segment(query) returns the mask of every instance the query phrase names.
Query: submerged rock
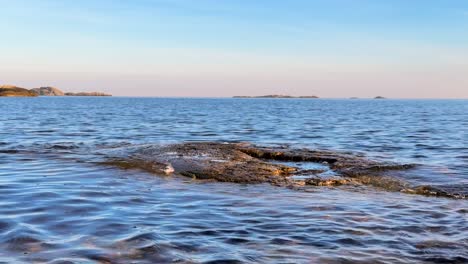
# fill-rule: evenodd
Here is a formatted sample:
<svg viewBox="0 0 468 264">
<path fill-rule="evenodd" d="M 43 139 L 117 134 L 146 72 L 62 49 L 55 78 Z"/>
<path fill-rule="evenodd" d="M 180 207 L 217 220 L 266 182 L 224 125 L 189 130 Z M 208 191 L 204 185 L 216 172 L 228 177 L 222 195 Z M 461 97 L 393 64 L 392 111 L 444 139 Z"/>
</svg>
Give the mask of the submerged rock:
<svg viewBox="0 0 468 264">
<path fill-rule="evenodd" d="M 296 185 L 333 186 L 345 184 L 362 184 L 373 185 L 399 191 L 406 187 L 399 180 L 386 178 L 382 179 L 381 172 L 392 170 L 401 170 L 411 168 L 413 165 L 402 165 L 378 162 L 354 155 L 328 151 L 301 149 L 292 149 L 281 147 L 262 147 L 244 143 L 195 142 L 169 145 L 147 145 L 120 149 L 107 154 L 106 164 L 114 165 L 124 168 L 137 168 L 158 174 L 169 174 L 173 173 L 199 179 L 209 179 L 223 182 L 246 183 L 270 183 L 276 185 Z M 309 162 L 325 164 L 336 173 L 336 177 L 321 177 L 322 169 L 312 170 L 290 165 L 291 162 Z M 308 174 L 311 178 L 297 179 L 290 176 L 303 176 Z M 288 165 L 280 163 L 288 161 Z"/>
<path fill-rule="evenodd" d="M 373 161 L 361 156 L 331 151 L 302 149 L 276 148 L 252 146 L 240 147 L 243 152 L 260 159 L 302 162 L 311 162 L 327 164 L 330 168 L 343 176 L 350 177 L 357 177 L 363 175 L 375 174 L 380 171 L 397 170 L 412 168 L 415 165 L 407 164 L 397 164 Z"/>
<path fill-rule="evenodd" d="M 352 183 L 352 180 L 344 178 L 338 177 L 327 178 L 325 179 L 319 177 L 315 177 L 313 178 L 307 179 L 304 181 L 304 185 L 321 186 L 338 186 Z"/>
<path fill-rule="evenodd" d="M 444 197 L 452 198 L 465 199 L 468 197 L 468 186 L 466 183 L 465 186 L 457 186 L 455 189 L 454 186 L 435 186 L 423 185 L 405 189 L 401 190 L 402 192 L 410 194 L 416 194 L 429 196 Z"/>
<path fill-rule="evenodd" d="M 138 168 L 155 173 L 168 174 L 168 172 L 198 179 L 210 179 L 224 182 L 245 183 L 260 183 L 267 182 L 275 184 L 283 184 L 288 182 L 287 177 L 298 169 L 289 166 L 267 162 L 251 156 L 243 151 L 242 144 L 200 143 L 186 143 L 162 146 L 152 145 L 131 149 L 123 157 L 117 158 L 111 158 L 105 163 L 115 165 L 125 168 Z"/>
<path fill-rule="evenodd" d="M 347 185 L 360 189 L 364 186 L 372 186 L 379 189 L 410 194 L 463 199 L 468 198 L 468 184 L 441 184 L 431 185 L 424 181 L 415 181 L 411 174 L 425 173 L 417 169 L 406 172 L 402 171 L 414 168 L 414 164 L 398 164 L 371 160 L 361 155 L 323 150 L 297 149 L 286 147 L 265 147 L 244 143 L 194 142 L 164 145 L 151 144 L 145 145 L 133 145 L 129 143 L 109 144 L 102 144 L 92 147 L 63 142 L 56 144 L 47 144 L 25 148 L 20 145 L 12 149 L 0 149 L 0 153 L 8 154 L 23 153 L 40 153 L 47 154 L 49 158 L 54 154 L 62 159 L 68 154 L 72 154 L 72 160 L 81 155 L 82 161 L 114 166 L 124 169 L 140 169 L 159 175 L 178 175 L 195 179 L 246 184 L 267 183 L 278 186 L 282 186 L 298 190 L 306 190 L 311 188 Z"/>
</svg>

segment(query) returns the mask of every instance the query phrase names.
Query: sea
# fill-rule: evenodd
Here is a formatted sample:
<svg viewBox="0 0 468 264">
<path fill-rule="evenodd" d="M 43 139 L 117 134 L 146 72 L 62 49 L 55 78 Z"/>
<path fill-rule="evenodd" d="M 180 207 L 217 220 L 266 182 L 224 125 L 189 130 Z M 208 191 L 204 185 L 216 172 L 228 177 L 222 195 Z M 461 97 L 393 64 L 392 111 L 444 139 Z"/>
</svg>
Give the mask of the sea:
<svg viewBox="0 0 468 264">
<path fill-rule="evenodd" d="M 276 99 L 84 97 L 40 97 L 36 98 L 0 98 L 0 263 L 346 263 L 468 263 L 468 200 L 464 194 L 468 193 L 468 100 L 324 99 Z M 202 181 L 175 175 L 157 175 L 135 169 L 123 169 L 97 163 L 96 149 L 104 147 L 180 143 L 193 141 L 244 142 L 266 146 L 277 145 L 351 153 L 379 161 L 412 164 L 417 166 L 396 176 L 409 183 L 437 187 L 449 187 L 461 195 L 450 197 L 424 196 L 388 190 L 372 186 L 311 187 L 299 190 L 266 184 L 240 184 Z"/>
</svg>

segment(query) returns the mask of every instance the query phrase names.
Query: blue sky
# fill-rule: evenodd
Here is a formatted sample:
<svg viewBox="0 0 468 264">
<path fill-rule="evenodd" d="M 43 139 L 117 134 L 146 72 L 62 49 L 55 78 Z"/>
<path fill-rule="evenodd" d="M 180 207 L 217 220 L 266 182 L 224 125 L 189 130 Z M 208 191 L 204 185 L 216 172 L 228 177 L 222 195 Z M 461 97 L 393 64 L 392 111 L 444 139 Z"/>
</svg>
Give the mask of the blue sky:
<svg viewBox="0 0 468 264">
<path fill-rule="evenodd" d="M 118 95 L 159 96 L 228 96 L 241 94 L 258 95 L 268 93 L 282 93 L 300 95 L 314 94 L 325 97 L 371 97 L 377 95 L 395 97 L 468 98 L 468 1 L 462 0 L 405 0 L 282 0 L 135 0 L 129 1 L 95 0 L 0 0 L 0 32 L 4 41 L 0 41 L 0 82 L 30 87 L 52 85 L 67 90 L 102 90 Z"/>
</svg>

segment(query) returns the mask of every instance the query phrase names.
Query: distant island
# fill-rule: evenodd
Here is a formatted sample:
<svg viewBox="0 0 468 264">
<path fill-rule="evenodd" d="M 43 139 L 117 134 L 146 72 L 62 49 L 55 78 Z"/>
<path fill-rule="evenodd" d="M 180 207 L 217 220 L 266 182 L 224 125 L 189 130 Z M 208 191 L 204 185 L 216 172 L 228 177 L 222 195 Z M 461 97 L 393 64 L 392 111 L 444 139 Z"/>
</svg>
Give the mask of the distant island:
<svg viewBox="0 0 468 264">
<path fill-rule="evenodd" d="M 377 96 L 373 99 L 387 99 L 385 97 L 381 96 Z"/>
<path fill-rule="evenodd" d="M 60 89 L 53 87 L 39 87 L 41 88 L 36 88 L 30 89 L 35 92 L 40 96 L 64 96 L 65 94 Z"/>
<path fill-rule="evenodd" d="M 66 93 L 57 88 L 48 86 L 44 87 L 30 89 L 22 88 L 17 86 L 11 85 L 0 85 L 0 97 L 26 97 L 49 96 L 111 96 L 113 95 L 100 92 L 77 92 L 79 93 L 66 92 Z"/>
<path fill-rule="evenodd" d="M 110 94 L 108 94 L 100 92 L 85 92 L 73 93 L 67 92 L 69 93 L 65 93 L 65 96 L 113 96 Z"/>
<path fill-rule="evenodd" d="M 289 98 L 306 99 L 316 99 L 320 97 L 316 96 L 299 96 L 281 95 L 265 95 L 261 96 L 233 96 L 233 98 L 273 98 L 282 99 Z"/>
<path fill-rule="evenodd" d="M 1 85 L 0 88 L 0 97 L 35 97 L 39 95 L 36 92 L 23 88 L 11 85 Z"/>
</svg>

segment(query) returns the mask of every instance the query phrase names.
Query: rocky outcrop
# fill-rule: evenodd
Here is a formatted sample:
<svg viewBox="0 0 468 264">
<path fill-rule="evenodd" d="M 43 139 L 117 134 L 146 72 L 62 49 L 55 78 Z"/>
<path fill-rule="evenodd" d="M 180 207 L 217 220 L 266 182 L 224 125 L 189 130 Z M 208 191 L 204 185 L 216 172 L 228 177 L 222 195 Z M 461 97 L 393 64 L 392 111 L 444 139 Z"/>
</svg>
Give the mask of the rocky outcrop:
<svg viewBox="0 0 468 264">
<path fill-rule="evenodd" d="M 38 88 L 34 88 L 30 90 L 35 92 L 40 96 L 64 96 L 65 94 L 60 89 L 53 87 L 42 87 Z"/>
<path fill-rule="evenodd" d="M 109 94 L 98 92 L 82 92 L 74 93 L 68 92 L 64 94 L 66 95 L 64 96 L 111 96 L 113 95 Z"/>
<path fill-rule="evenodd" d="M 416 167 L 412 164 L 398 164 L 371 160 L 359 155 L 331 151 L 302 149 L 293 149 L 286 147 L 263 147 L 245 143 L 191 142 L 182 144 L 126 146 L 108 149 L 104 148 L 98 153 L 105 159 L 101 164 L 116 166 L 125 169 L 140 169 L 160 175 L 180 175 L 195 179 L 237 183 L 265 183 L 299 189 L 321 186 L 358 185 L 369 185 L 383 190 L 425 195 L 466 199 L 468 195 L 467 188 L 456 188 L 452 189 L 442 186 L 412 185 L 398 177 L 394 177 L 390 171 L 406 170 Z M 310 164 L 317 164 L 327 169 L 310 169 Z"/>
<path fill-rule="evenodd" d="M 34 97 L 38 95 L 34 92 L 27 89 L 11 85 L 3 85 L 1 86 L 0 87 L 0 97 Z"/>
<path fill-rule="evenodd" d="M 355 155 L 319 150 L 262 147 L 244 143 L 231 143 L 199 142 L 168 145 L 149 145 L 118 149 L 106 154 L 107 158 L 105 163 L 125 168 L 138 168 L 158 174 L 170 174 L 174 173 L 199 179 L 209 179 L 224 182 L 247 183 L 269 183 L 277 185 L 301 186 L 305 185 L 324 186 L 348 184 L 360 184 L 373 185 L 393 190 L 400 190 L 406 187 L 400 181 L 381 177 L 384 171 L 411 169 L 414 165 L 404 165 L 374 161 Z M 298 163 L 317 163 L 329 168 L 336 175 L 332 177 L 320 175 L 324 170 L 315 170 L 305 169 Z M 299 181 L 292 176 L 304 176 L 308 176 Z"/>
<path fill-rule="evenodd" d="M 345 185 L 349 187 L 361 189 L 365 185 L 381 190 L 423 195 L 463 199 L 468 199 L 468 184 L 433 184 L 429 182 L 417 180 L 411 175 L 419 173 L 425 173 L 424 168 L 411 164 L 399 164 L 372 160 L 356 154 L 323 150 L 297 149 L 286 147 L 264 147 L 246 143 L 194 142 L 185 143 L 164 145 L 155 144 L 133 145 L 129 143 L 109 144 L 98 145 L 91 148 L 73 144 L 46 144 L 36 149 L 0 149 L 0 153 L 12 154 L 17 153 L 42 153 L 52 157 L 55 153 L 59 157 L 69 154 L 84 154 L 82 162 L 118 167 L 124 169 L 141 169 L 160 176 L 177 175 L 190 178 L 194 180 L 226 182 L 248 184 L 268 183 L 274 185 L 300 190 L 307 190 L 314 188 Z M 406 182 L 404 174 L 410 176 Z M 411 170 L 406 172 L 402 170 Z"/>
<path fill-rule="evenodd" d="M 105 163 L 115 165 L 124 168 L 138 168 L 158 174 L 170 174 L 174 173 L 185 176 L 205 180 L 209 179 L 223 182 L 246 183 L 260 183 L 267 182 L 275 184 L 284 184 L 288 182 L 287 176 L 290 176 L 296 169 L 292 167 L 284 165 L 271 163 L 258 159 L 242 151 L 241 145 L 235 144 L 209 143 L 187 143 L 162 146 L 154 145 L 133 148 L 124 148 L 122 152 L 114 152 Z"/>
<path fill-rule="evenodd" d="M 7 96 L 11 97 L 16 96 L 112 96 L 112 95 L 100 92 L 87 92 L 69 93 L 71 92 L 65 93 L 57 88 L 48 86 L 44 87 L 30 89 L 30 90 L 11 85 L 0 85 L 0 96 Z"/>
</svg>

